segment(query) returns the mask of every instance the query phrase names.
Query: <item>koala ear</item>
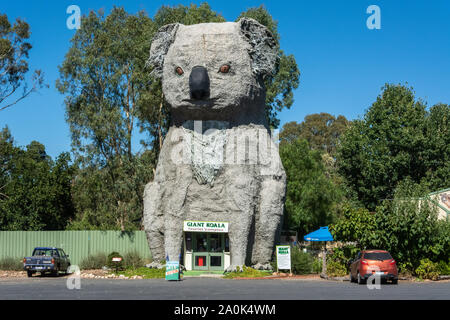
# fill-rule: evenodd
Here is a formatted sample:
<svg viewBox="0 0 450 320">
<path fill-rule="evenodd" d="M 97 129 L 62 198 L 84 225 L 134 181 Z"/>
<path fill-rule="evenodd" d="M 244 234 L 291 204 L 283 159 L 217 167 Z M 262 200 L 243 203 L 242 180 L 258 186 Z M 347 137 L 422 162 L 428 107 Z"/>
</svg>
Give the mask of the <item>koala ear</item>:
<svg viewBox="0 0 450 320">
<path fill-rule="evenodd" d="M 240 26 L 240 30 L 245 39 L 251 46 L 249 52 L 252 62 L 252 70 L 254 74 L 263 76 L 263 78 L 274 74 L 278 61 L 278 47 L 277 42 L 271 32 L 264 26 L 255 20 L 250 18 L 241 18 L 238 22 Z"/>
<path fill-rule="evenodd" d="M 164 59 L 172 43 L 174 42 L 178 28 L 179 28 L 180 24 L 177 23 L 173 24 L 169 24 L 162 27 L 156 32 L 153 38 L 150 51 L 150 56 L 146 64 L 153 69 L 151 73 L 154 76 L 158 78 L 162 78 L 163 70 Z"/>
</svg>

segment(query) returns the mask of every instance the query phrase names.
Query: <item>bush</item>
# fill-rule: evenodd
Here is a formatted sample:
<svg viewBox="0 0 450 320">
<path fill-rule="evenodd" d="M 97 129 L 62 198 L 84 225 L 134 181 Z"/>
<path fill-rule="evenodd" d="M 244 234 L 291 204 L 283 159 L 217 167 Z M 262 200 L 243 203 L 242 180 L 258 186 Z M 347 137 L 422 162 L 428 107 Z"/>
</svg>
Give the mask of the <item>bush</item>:
<svg viewBox="0 0 450 320">
<path fill-rule="evenodd" d="M 337 241 L 347 241 L 356 242 L 359 248 L 377 248 L 387 250 L 402 268 L 403 273 L 414 273 L 419 266 L 421 259 L 428 258 L 433 261 L 448 261 L 450 257 L 450 225 L 447 221 L 437 220 L 437 209 L 434 203 L 424 195 L 429 194 L 424 186 L 415 184 L 407 179 L 398 186 L 393 200 L 384 200 L 373 215 L 364 209 L 355 209 L 347 206 L 343 214 L 334 225 L 330 225 L 330 231 Z M 343 257 L 347 258 L 345 254 L 340 257 L 340 263 L 345 263 Z"/>
<path fill-rule="evenodd" d="M 124 261 L 126 269 L 127 268 L 132 268 L 137 269 L 145 266 L 147 260 L 143 258 L 140 254 L 140 253 L 135 250 L 127 252 L 124 256 Z"/>
<path fill-rule="evenodd" d="M 320 274 L 322 271 L 322 259 L 317 258 L 313 258 L 312 271 L 312 272 L 316 274 Z"/>
<path fill-rule="evenodd" d="M 405 262 L 407 263 L 399 262 L 397 264 L 398 272 L 401 276 L 406 277 L 411 277 L 414 272 L 414 269 L 411 263 Z"/>
<path fill-rule="evenodd" d="M 426 279 L 437 280 L 439 276 L 439 273 L 438 264 L 433 262 L 427 258 L 428 259 L 424 259 L 420 260 L 420 264 L 418 268 L 415 271 L 416 275 L 421 279 Z"/>
<path fill-rule="evenodd" d="M 313 257 L 308 253 L 303 252 L 302 250 L 297 247 L 291 247 L 291 264 L 292 272 L 295 274 L 310 274 L 313 270 Z"/>
<path fill-rule="evenodd" d="M 107 266 L 112 269 L 119 270 L 123 270 L 125 263 L 125 262 L 122 256 L 117 252 L 113 252 L 109 254 L 107 260 Z M 121 258 L 123 259 L 119 262 L 113 262 L 112 259 L 114 258 Z"/>
<path fill-rule="evenodd" d="M 90 255 L 89 256 L 81 260 L 79 267 L 84 270 L 91 269 L 101 269 L 105 266 L 107 265 L 107 257 L 105 253 L 98 253 Z"/>
<path fill-rule="evenodd" d="M 144 260 L 136 250 L 132 251 L 130 251 L 125 254 L 124 257 L 124 267 L 127 268 L 133 268 L 135 269 L 146 266 L 145 265 L 145 261 Z"/>
<path fill-rule="evenodd" d="M 0 260 L 0 270 L 16 271 L 20 271 L 23 270 L 23 260 L 20 258 L 6 257 Z"/>
<path fill-rule="evenodd" d="M 329 258 L 342 264 L 347 265 L 349 264 L 350 260 L 354 259 L 357 254 L 360 250 L 358 247 L 351 245 L 344 245 L 346 246 L 339 247 L 332 249 L 331 254 L 328 255 Z"/>
<path fill-rule="evenodd" d="M 348 275 L 348 273 L 347 266 L 344 264 L 338 261 L 327 259 L 327 275 L 333 277 L 342 277 Z"/>
<path fill-rule="evenodd" d="M 450 260 L 447 262 L 446 262 L 442 260 L 438 263 L 438 270 L 440 275 L 450 275 Z"/>
</svg>

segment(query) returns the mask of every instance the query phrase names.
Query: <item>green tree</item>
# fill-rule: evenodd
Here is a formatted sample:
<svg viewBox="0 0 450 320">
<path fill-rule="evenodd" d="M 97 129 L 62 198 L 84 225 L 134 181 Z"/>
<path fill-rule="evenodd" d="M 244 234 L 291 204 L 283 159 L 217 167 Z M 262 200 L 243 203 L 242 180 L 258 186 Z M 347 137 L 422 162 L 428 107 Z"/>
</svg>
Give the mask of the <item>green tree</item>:
<svg viewBox="0 0 450 320">
<path fill-rule="evenodd" d="M 418 185 L 409 180 L 400 182 L 396 190 L 393 199 L 386 200 L 372 213 L 363 208 L 357 209 L 347 205 L 343 215 L 330 227 L 330 231 L 337 241 L 355 242 L 359 249 L 382 249 L 390 252 L 402 270 L 408 270 L 413 273 L 419 265 L 422 259 L 429 259 L 434 262 L 447 261 L 450 257 L 450 224 L 443 220 L 438 220 L 436 206 L 427 198 L 428 190 L 425 185 Z"/>
<path fill-rule="evenodd" d="M 385 84 L 382 93 L 367 111 L 363 119 L 354 121 L 341 139 L 341 143 L 337 155 L 337 164 L 339 173 L 344 177 L 349 187 L 356 193 L 359 200 L 370 210 L 374 210 L 377 204 L 384 199 L 392 199 L 394 191 L 398 183 L 409 177 L 413 182 L 418 183 L 425 177 L 432 177 L 430 187 L 434 188 L 445 187 L 449 184 L 448 161 L 448 147 L 445 143 L 448 139 L 448 119 L 440 117 L 448 114 L 448 105 L 432 107 L 432 116 L 427 112 L 425 102 L 415 99 L 413 90 L 404 86 Z"/>
<path fill-rule="evenodd" d="M 1 163 L 0 182 L 0 230 L 63 230 L 74 215 L 71 196 L 71 185 L 74 172 L 74 168 L 70 164 L 70 158 L 67 153 L 63 153 L 54 161 L 46 154 L 44 146 L 36 141 L 30 143 L 25 150 L 14 145 L 14 141 L 8 129 L 4 128 L 0 135 L 0 159 Z"/>
<path fill-rule="evenodd" d="M 335 117 L 327 113 L 315 113 L 306 116 L 303 122 L 299 123 L 293 121 L 285 124 L 281 133 L 280 134 L 280 143 L 288 142 L 298 138 L 307 140 L 311 148 L 315 150 L 319 150 L 325 152 L 331 156 L 334 157 L 336 149 L 341 137 L 348 127 L 350 122 L 342 115 Z"/>
<path fill-rule="evenodd" d="M 25 81 L 25 76 L 29 70 L 28 61 L 29 52 L 32 47 L 28 40 L 30 36 L 29 24 L 19 18 L 12 26 L 6 14 L 0 14 L 0 111 L 1 111 L 14 105 L 32 93 L 45 86 L 42 71 L 36 70 L 32 76 L 32 85 L 30 89 Z M 22 92 L 19 93 L 20 88 L 22 88 Z"/>
<path fill-rule="evenodd" d="M 408 179 L 400 183 L 396 189 L 393 200 L 386 200 L 377 208 L 376 215 L 376 227 L 375 238 L 378 240 L 373 244 L 388 251 L 402 264 L 402 267 L 411 270 L 415 270 L 420 264 L 420 260 L 427 258 L 435 262 L 442 261 L 447 261 L 450 257 L 450 224 L 443 220 L 438 220 L 437 215 L 437 209 L 433 202 L 426 196 L 429 192 L 426 186 L 414 183 Z"/>
<path fill-rule="evenodd" d="M 343 207 L 342 213 L 339 217 L 336 222 L 331 225 L 329 229 L 336 241 L 349 242 L 354 242 L 358 248 L 365 249 L 373 249 L 373 245 L 376 241 L 376 236 L 375 232 L 377 227 L 375 214 L 370 212 L 364 208 L 357 208 L 346 202 Z"/>
<path fill-rule="evenodd" d="M 423 177 L 421 183 L 426 185 L 430 190 L 434 191 L 445 188 L 450 187 L 450 105 L 446 104 L 436 104 L 430 108 L 428 115 L 425 121 L 424 131 L 425 143 L 425 147 L 421 155 L 426 167 L 425 177 Z"/>
<path fill-rule="evenodd" d="M 340 195 L 338 190 L 326 176 L 324 167 L 321 160 L 320 152 L 314 150 L 310 150 L 308 143 L 304 140 L 297 139 L 290 143 L 280 146 L 280 156 L 287 175 L 287 185 L 285 207 L 285 227 L 296 230 L 301 234 L 305 234 L 314 230 L 321 226 L 328 225 L 333 219 L 333 208 Z"/>
<path fill-rule="evenodd" d="M 81 169 L 77 177 L 74 198 L 80 200 L 77 204 L 77 221 L 86 221 L 87 217 L 97 214 L 107 215 L 109 223 L 100 222 L 94 227 L 119 229 L 123 230 L 139 228 L 142 214 L 142 199 L 144 184 L 150 180 L 152 173 L 152 163 L 141 164 L 145 170 L 141 170 L 140 161 L 150 157 L 141 157 L 133 153 L 132 142 L 137 127 L 139 107 L 147 99 L 141 95 L 146 91 L 151 80 L 145 65 L 155 24 L 142 12 L 132 16 L 122 9 L 114 7 L 109 16 L 92 12 L 82 18 L 81 27 L 76 33 L 71 41 L 71 46 L 60 69 L 60 78 L 57 82 L 57 87 L 61 93 L 66 94 L 66 117 L 70 126 L 73 150 L 77 157 L 77 163 Z"/>
</svg>

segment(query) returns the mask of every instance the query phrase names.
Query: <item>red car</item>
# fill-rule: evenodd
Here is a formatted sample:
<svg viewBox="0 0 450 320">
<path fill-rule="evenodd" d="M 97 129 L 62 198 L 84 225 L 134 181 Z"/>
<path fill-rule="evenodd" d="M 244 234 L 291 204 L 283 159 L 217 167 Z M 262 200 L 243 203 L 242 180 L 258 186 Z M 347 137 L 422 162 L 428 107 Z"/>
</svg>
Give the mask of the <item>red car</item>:
<svg viewBox="0 0 450 320">
<path fill-rule="evenodd" d="M 366 283 L 369 277 L 373 275 L 377 275 L 380 276 L 381 280 L 390 280 L 393 284 L 397 284 L 398 280 L 398 272 L 396 262 L 392 257 L 388 251 L 380 250 L 367 250 L 359 252 L 355 259 L 350 261 L 350 281 L 362 284 Z"/>
</svg>

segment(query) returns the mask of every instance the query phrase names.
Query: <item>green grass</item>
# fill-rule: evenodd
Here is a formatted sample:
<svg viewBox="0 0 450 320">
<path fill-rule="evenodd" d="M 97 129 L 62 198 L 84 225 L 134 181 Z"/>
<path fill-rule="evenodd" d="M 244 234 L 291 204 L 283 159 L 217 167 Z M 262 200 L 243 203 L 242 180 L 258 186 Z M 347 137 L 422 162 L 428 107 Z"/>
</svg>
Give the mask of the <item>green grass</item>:
<svg viewBox="0 0 450 320">
<path fill-rule="evenodd" d="M 165 268 L 161 269 L 152 269 L 145 267 L 142 267 L 138 268 L 129 268 L 122 271 L 117 272 L 117 273 L 113 271 L 110 272 L 119 275 L 123 275 L 127 277 L 140 276 L 144 278 L 144 279 L 161 278 L 165 278 Z"/>
<path fill-rule="evenodd" d="M 226 273 L 224 277 L 224 278 L 229 279 L 240 277 L 252 278 L 269 276 L 273 274 L 272 273 L 271 271 L 262 271 L 254 269 L 253 268 L 244 266 L 242 272 L 234 272 Z"/>
<path fill-rule="evenodd" d="M 223 271 L 207 271 L 195 270 L 192 270 L 188 271 L 184 271 L 183 274 L 185 276 L 196 276 L 204 274 L 223 274 Z"/>
</svg>

